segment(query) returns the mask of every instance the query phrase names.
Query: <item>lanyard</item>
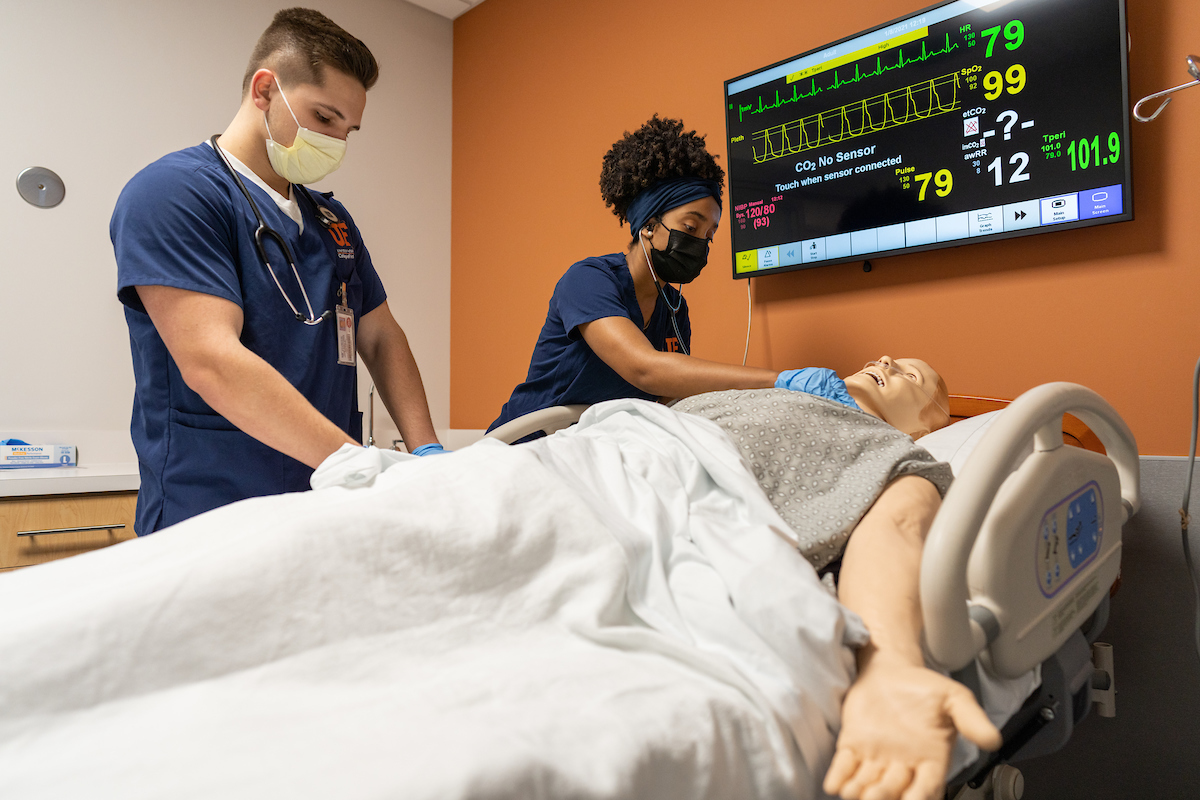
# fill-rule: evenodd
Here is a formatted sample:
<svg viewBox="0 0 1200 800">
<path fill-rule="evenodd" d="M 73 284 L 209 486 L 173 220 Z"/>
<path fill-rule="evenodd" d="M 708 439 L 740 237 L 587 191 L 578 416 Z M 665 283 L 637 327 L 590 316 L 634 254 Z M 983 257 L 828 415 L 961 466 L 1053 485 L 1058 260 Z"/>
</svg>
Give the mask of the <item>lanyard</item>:
<svg viewBox="0 0 1200 800">
<path fill-rule="evenodd" d="M 338 218 L 333 210 L 322 204 L 317 203 L 310 190 L 302 186 L 295 186 L 296 194 L 304 199 L 314 216 L 328 235 L 320 237 L 333 263 L 338 281 L 344 285 L 349 281 L 354 272 L 357 261 L 348 236 L 349 226 Z M 343 303 L 348 303 L 347 298 L 343 297 Z"/>
</svg>

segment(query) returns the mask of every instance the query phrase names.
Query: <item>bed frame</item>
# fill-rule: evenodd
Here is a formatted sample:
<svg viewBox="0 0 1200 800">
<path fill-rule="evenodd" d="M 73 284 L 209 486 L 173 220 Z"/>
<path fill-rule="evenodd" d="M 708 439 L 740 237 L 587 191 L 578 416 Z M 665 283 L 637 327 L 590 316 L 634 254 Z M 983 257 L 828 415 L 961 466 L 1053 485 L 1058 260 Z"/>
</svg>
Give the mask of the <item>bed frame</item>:
<svg viewBox="0 0 1200 800">
<path fill-rule="evenodd" d="M 1002 409 L 1010 404 L 1012 400 L 978 396 L 950 394 L 949 399 L 949 408 L 952 424 L 963 419 Z M 1088 426 L 1076 417 L 1068 413 L 1064 415 L 1063 426 L 1064 442 L 1100 454 L 1107 454 L 1105 449 L 1098 436 L 1092 432 Z"/>
</svg>

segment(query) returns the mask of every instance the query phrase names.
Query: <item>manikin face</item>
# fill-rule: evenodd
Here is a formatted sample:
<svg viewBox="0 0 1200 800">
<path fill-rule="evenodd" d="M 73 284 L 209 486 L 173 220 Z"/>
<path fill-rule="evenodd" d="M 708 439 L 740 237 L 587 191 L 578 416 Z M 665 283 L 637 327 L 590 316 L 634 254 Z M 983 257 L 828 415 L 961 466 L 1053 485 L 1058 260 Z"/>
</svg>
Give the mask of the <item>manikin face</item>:
<svg viewBox="0 0 1200 800">
<path fill-rule="evenodd" d="M 357 79 L 336 69 L 324 68 L 324 85 L 298 83 L 282 87 L 287 99 L 286 104 L 280 93 L 279 82 L 272 70 L 260 69 L 252 78 L 252 90 L 255 94 L 255 103 L 266 113 L 272 135 L 276 142 L 286 147 L 293 145 L 298 128 L 297 123 L 318 133 L 345 140 L 350 132 L 359 130 L 366 102 L 366 90 Z"/>
<path fill-rule="evenodd" d="M 945 396 L 939 397 L 939 375 L 923 360 L 912 358 L 893 359 L 886 355 L 845 379 L 847 387 L 864 411 L 875 415 L 902 431 L 915 437 L 944 426 L 949 420 L 949 415 L 942 407 L 948 403 Z"/>
</svg>

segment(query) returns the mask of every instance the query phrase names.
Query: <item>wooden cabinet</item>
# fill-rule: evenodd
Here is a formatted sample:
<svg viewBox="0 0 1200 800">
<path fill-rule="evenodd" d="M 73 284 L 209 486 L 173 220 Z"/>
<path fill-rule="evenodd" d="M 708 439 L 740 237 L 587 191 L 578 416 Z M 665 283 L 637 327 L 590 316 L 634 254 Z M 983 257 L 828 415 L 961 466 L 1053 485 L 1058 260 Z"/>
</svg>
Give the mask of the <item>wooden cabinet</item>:
<svg viewBox="0 0 1200 800">
<path fill-rule="evenodd" d="M 0 498 L 0 571 L 67 557 L 136 537 L 133 528 L 137 492 L 113 492 L 29 497 Z"/>
</svg>

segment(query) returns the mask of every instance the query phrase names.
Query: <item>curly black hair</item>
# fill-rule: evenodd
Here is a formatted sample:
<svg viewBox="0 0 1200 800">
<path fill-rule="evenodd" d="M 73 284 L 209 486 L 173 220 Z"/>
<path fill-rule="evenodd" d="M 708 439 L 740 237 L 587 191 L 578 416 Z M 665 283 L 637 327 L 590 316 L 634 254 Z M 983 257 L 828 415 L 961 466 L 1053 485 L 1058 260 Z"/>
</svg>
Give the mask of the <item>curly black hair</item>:
<svg viewBox="0 0 1200 800">
<path fill-rule="evenodd" d="M 724 190 L 724 171 L 705 147 L 705 137 L 697 135 L 695 131 L 685 132 L 683 122 L 677 119 L 660 119 L 656 114 L 634 133 L 625 132 L 621 140 L 614 143 L 603 159 L 600 181 L 601 194 L 607 207 L 611 208 L 622 224 L 627 222 L 627 210 L 635 197 L 650 186 L 666 179 L 681 177 L 692 177 L 714 181 Z"/>
</svg>

